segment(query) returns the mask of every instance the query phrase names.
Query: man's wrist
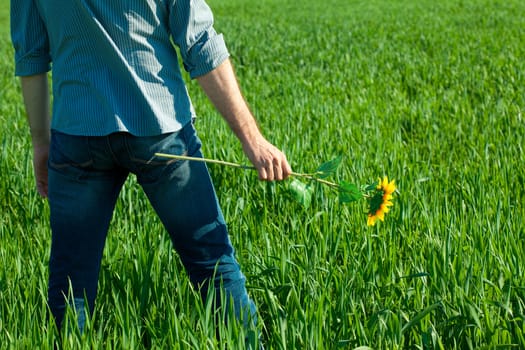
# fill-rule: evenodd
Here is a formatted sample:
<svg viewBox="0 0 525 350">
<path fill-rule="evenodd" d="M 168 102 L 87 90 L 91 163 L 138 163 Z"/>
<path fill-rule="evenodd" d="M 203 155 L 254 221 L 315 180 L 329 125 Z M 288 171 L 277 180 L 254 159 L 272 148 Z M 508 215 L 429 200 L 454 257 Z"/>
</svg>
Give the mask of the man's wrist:
<svg viewBox="0 0 525 350">
<path fill-rule="evenodd" d="M 50 142 L 50 134 L 49 130 L 45 131 L 33 132 L 35 131 L 31 130 L 31 134 L 32 144 L 34 148 L 39 147 L 44 147 L 49 146 Z"/>
</svg>

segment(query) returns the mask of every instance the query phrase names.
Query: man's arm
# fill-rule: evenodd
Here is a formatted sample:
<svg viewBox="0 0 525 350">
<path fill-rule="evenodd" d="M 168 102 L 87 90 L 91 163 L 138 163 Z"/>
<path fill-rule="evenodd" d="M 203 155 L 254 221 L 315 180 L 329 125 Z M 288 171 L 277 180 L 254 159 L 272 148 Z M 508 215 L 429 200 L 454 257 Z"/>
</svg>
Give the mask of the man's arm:
<svg viewBox="0 0 525 350">
<path fill-rule="evenodd" d="M 22 92 L 31 135 L 33 148 L 33 164 L 37 190 L 41 196 L 47 197 L 48 176 L 47 163 L 49 153 L 50 137 L 50 122 L 49 93 L 47 73 L 30 76 L 21 77 Z"/>
<path fill-rule="evenodd" d="M 249 108 L 242 95 L 229 59 L 228 59 L 214 69 L 205 75 L 196 78 L 199 83 L 209 98 L 226 121 L 241 143 L 245 153 L 257 170 L 260 179 L 269 181 L 278 180 L 282 180 L 288 177 L 292 171 L 285 155 L 276 147 L 265 139 L 258 127 L 254 117 Z"/>
</svg>

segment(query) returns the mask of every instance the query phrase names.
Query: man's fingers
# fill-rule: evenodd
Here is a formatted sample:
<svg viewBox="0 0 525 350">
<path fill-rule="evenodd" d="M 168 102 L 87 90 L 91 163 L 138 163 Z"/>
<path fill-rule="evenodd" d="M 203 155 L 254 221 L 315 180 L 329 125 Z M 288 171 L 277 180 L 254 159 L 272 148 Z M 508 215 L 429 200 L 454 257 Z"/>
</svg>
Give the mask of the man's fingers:
<svg viewBox="0 0 525 350">
<path fill-rule="evenodd" d="M 264 180 L 269 181 L 273 181 L 274 179 L 274 169 L 272 164 L 270 163 L 269 165 L 265 166 L 267 176 L 266 177 Z"/>
<path fill-rule="evenodd" d="M 285 179 L 289 176 L 291 172 L 291 168 L 287 162 L 280 163 L 277 159 L 273 162 L 269 162 L 264 165 L 262 165 L 258 168 L 259 176 L 260 180 L 271 181 L 280 181 Z"/>
<path fill-rule="evenodd" d="M 37 182 L 37 190 L 40 196 L 44 197 L 42 198 L 47 198 L 48 192 L 47 183 L 43 183 L 39 182 L 38 184 Z"/>
<path fill-rule="evenodd" d="M 259 178 L 261 180 L 267 180 L 268 175 L 267 174 L 266 169 L 264 167 L 260 167 L 258 170 Z"/>
<path fill-rule="evenodd" d="M 283 180 L 283 174 L 282 163 L 281 165 L 280 162 L 276 164 L 274 164 L 274 180 Z"/>
<path fill-rule="evenodd" d="M 43 145 L 33 145 L 33 161 L 34 173 L 36 185 L 37 190 L 40 195 L 45 198 L 48 194 L 48 172 L 47 165 L 49 154 L 49 147 L 48 143 Z"/>
</svg>

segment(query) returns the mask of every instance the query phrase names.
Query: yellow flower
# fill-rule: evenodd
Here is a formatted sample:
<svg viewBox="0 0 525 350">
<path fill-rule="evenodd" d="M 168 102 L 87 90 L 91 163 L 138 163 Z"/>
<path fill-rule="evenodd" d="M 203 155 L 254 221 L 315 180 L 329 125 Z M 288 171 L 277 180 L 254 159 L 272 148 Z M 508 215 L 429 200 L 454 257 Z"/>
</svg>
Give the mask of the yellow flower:
<svg viewBox="0 0 525 350">
<path fill-rule="evenodd" d="M 370 204 L 368 215 L 367 226 L 374 226 L 378 219 L 384 222 L 384 215 L 389 212 L 390 208 L 393 204 L 391 201 L 393 197 L 392 195 L 396 188 L 393 179 L 390 183 L 388 180 L 388 177 L 384 176 L 383 180 L 379 179 L 379 183 L 375 189 L 375 193 L 371 196 L 369 200 Z"/>
</svg>

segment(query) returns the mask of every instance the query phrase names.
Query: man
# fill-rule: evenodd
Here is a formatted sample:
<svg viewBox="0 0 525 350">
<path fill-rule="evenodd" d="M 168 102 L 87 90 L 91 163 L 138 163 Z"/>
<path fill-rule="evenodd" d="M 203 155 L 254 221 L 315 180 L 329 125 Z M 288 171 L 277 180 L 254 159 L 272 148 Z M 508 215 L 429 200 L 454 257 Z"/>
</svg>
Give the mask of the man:
<svg viewBox="0 0 525 350">
<path fill-rule="evenodd" d="M 255 317 L 255 308 L 246 291 L 243 275 L 238 265 L 207 169 L 202 162 L 175 161 L 153 157 L 158 152 L 201 157 L 201 144 L 193 126 L 195 113 L 182 78 L 173 44 L 178 47 L 186 69 L 199 83 L 240 141 L 246 155 L 256 168 L 260 179 L 269 181 L 286 179 L 292 172 L 284 154 L 264 138 L 240 92 L 223 38 L 214 31 L 211 10 L 203 0 L 70 0 L 12 0 L 11 5 L 12 40 L 15 49 L 16 75 L 21 77 L 22 90 L 33 143 L 35 178 L 38 192 L 49 200 L 52 235 L 48 297 L 50 308 L 60 328 L 66 303 L 74 303 L 79 311 L 78 327 L 83 328 L 85 299 L 89 310 L 93 311 L 103 247 L 117 197 L 129 173 L 134 174 L 166 228 L 193 284 L 204 290 L 211 278 L 216 289 L 222 283 L 227 299 L 233 300 L 237 316 Z M 51 68 L 53 81 L 53 117 L 50 117 L 47 73 Z"/>
</svg>

